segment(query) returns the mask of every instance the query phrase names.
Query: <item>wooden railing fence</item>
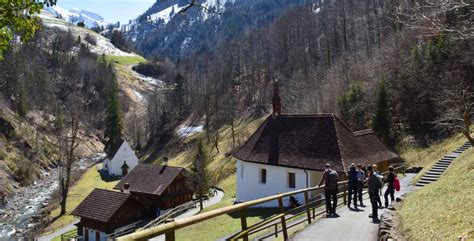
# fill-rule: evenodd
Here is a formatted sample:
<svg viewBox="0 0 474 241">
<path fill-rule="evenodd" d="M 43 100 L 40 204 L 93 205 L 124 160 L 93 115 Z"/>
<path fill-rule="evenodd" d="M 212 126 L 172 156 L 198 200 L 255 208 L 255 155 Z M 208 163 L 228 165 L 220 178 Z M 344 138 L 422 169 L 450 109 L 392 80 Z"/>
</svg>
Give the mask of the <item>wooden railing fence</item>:
<svg viewBox="0 0 474 241">
<path fill-rule="evenodd" d="M 274 227 L 274 231 L 266 236 L 278 235 L 279 232 L 283 233 L 284 240 L 288 240 L 288 229 L 304 222 L 310 223 L 319 215 L 325 213 L 325 211 L 316 212 L 316 209 L 323 207 L 325 203 L 321 195 L 325 186 L 320 187 L 313 187 L 275 195 L 230 206 L 214 210 L 187 218 L 178 220 L 148 229 L 129 234 L 115 239 L 120 241 L 131 240 L 147 240 L 156 236 L 165 235 L 165 241 L 175 241 L 175 231 L 222 215 L 239 212 L 241 221 L 241 231 L 226 238 L 226 240 L 241 240 L 248 241 L 249 236 Z M 250 226 L 247 223 L 247 209 L 256 205 L 264 203 L 277 200 L 279 213 Z M 290 210 L 286 210 L 283 202 L 283 198 L 296 195 L 303 193 L 304 195 L 305 203 L 298 207 Z M 348 181 L 343 181 L 339 183 L 339 192 L 338 197 L 342 199 L 344 205 L 347 205 Z M 406 167 L 403 164 L 395 168 L 395 172 L 404 172 Z M 318 194 L 310 199 L 310 194 L 315 192 Z M 277 229 L 280 224 L 281 230 Z M 296 220 L 293 222 L 288 222 L 291 220 Z"/>
</svg>

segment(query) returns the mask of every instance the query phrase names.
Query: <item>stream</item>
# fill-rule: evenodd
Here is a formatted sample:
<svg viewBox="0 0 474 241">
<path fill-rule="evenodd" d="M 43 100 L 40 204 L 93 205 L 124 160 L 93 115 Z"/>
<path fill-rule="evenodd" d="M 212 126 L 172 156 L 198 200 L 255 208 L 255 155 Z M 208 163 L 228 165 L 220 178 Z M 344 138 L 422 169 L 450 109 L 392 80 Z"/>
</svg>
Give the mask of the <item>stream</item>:
<svg viewBox="0 0 474 241">
<path fill-rule="evenodd" d="M 41 177 L 29 186 L 16 188 L 14 195 L 6 198 L 6 205 L 0 206 L 0 240 L 17 240 L 23 238 L 25 233 L 34 229 L 43 218 L 42 213 L 43 208 L 47 207 L 52 195 L 58 187 L 59 170 L 56 168 L 48 171 L 50 172 L 42 171 Z M 101 158 L 104 154 L 97 154 L 95 157 L 87 159 L 81 159 L 74 164 L 73 171 L 82 171 L 86 169 Z"/>
</svg>

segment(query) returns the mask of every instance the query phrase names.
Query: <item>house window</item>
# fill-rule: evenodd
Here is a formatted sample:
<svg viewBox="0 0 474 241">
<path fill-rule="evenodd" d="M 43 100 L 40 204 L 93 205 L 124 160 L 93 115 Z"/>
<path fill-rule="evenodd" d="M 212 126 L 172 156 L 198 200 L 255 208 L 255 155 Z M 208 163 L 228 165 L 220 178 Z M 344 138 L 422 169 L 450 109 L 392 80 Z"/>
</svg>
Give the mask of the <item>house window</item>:
<svg viewBox="0 0 474 241">
<path fill-rule="evenodd" d="M 288 175 L 288 187 L 291 188 L 295 188 L 296 184 L 295 186 L 295 173 L 289 172 Z"/>
<path fill-rule="evenodd" d="M 263 168 L 259 169 L 261 170 L 260 173 L 260 183 L 261 183 L 265 184 L 267 180 L 267 170 Z"/>
<path fill-rule="evenodd" d="M 241 170 L 240 175 L 241 173 L 241 179 L 245 178 L 244 177 L 244 165 L 242 162 L 241 166 Z"/>
</svg>

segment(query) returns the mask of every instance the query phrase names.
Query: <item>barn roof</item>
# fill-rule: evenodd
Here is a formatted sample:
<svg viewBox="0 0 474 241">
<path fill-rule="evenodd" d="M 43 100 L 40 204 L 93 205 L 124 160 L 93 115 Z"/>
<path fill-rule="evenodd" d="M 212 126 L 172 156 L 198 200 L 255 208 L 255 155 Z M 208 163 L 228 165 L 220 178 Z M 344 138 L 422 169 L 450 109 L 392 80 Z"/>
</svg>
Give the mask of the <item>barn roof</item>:
<svg viewBox="0 0 474 241">
<path fill-rule="evenodd" d="M 128 183 L 130 187 L 130 192 L 151 194 L 156 195 L 161 195 L 166 189 L 176 178 L 179 174 L 185 170 L 184 168 L 180 167 L 153 165 L 139 164 L 118 183 L 113 189 L 117 189 L 122 190 L 125 183 Z"/>
<path fill-rule="evenodd" d="M 123 138 L 117 138 L 114 143 L 114 144 L 108 147 L 107 148 L 106 152 L 109 159 L 112 159 L 120 148 L 125 141 Z"/>
<path fill-rule="evenodd" d="M 283 114 L 275 118 L 268 117 L 264 122 L 234 156 L 243 161 L 313 170 L 324 170 L 326 163 L 330 163 L 333 169 L 339 172 L 344 172 L 351 162 L 367 165 L 397 158 L 398 156 L 387 148 L 376 136 L 372 131 L 363 131 L 354 133 L 340 120 L 332 114 L 298 115 L 291 115 Z"/>
<path fill-rule="evenodd" d="M 119 192 L 101 189 L 96 188 L 76 207 L 72 213 L 73 215 L 94 220 L 102 222 L 107 223 L 120 208 L 131 198 L 130 194 Z"/>
</svg>

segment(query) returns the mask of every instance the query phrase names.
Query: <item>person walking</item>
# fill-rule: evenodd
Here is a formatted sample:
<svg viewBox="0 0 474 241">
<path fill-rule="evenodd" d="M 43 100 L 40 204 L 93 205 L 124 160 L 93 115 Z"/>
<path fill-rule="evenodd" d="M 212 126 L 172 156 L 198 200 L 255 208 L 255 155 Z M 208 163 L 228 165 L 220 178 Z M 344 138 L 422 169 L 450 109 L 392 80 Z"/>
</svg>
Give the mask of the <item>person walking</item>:
<svg viewBox="0 0 474 241">
<path fill-rule="evenodd" d="M 357 177 L 358 181 L 357 186 L 357 196 L 359 200 L 360 204 L 360 206 L 365 207 L 365 206 L 363 203 L 363 192 L 364 182 L 366 177 L 365 173 L 362 169 L 362 165 L 358 163 L 357 168 Z"/>
<path fill-rule="evenodd" d="M 390 195 L 391 200 L 393 203 L 394 199 L 394 190 L 395 190 L 394 186 L 394 182 L 396 175 L 395 175 L 393 166 L 389 166 L 389 172 L 386 178 L 387 182 L 388 183 L 387 188 L 384 194 L 385 204 L 385 208 L 387 208 L 389 204 L 388 196 Z"/>
<path fill-rule="evenodd" d="M 358 174 L 356 167 L 354 163 L 352 163 L 350 167 L 348 172 L 348 176 L 349 180 L 348 181 L 348 190 L 349 194 L 348 201 L 348 207 L 350 210 L 351 203 L 352 198 L 353 200 L 354 207 L 357 211 L 358 210 L 357 203 L 358 183 L 357 172 Z"/>
<path fill-rule="evenodd" d="M 383 177 L 379 171 L 376 169 L 379 167 L 375 164 L 372 165 L 372 166 L 374 174 L 376 175 L 382 186 L 383 188 Z M 383 208 L 381 200 L 382 190 L 382 188 L 381 187 L 378 191 L 377 199 L 378 205 L 379 208 Z"/>
<path fill-rule="evenodd" d="M 373 219 L 373 222 L 377 222 L 379 221 L 378 216 L 378 206 L 377 197 L 379 194 L 379 190 L 382 186 L 376 175 L 374 173 L 372 166 L 368 166 L 367 168 L 368 172 L 368 187 L 370 200 L 372 207 L 372 214 L 368 216 Z"/>
<path fill-rule="evenodd" d="M 337 198 L 338 188 L 338 184 L 339 178 L 337 172 L 331 169 L 331 165 L 326 163 L 325 170 L 320 181 L 319 186 L 321 186 L 324 182 L 325 186 L 325 194 L 326 208 L 326 212 L 328 216 L 332 215 L 336 216 Z"/>
</svg>

